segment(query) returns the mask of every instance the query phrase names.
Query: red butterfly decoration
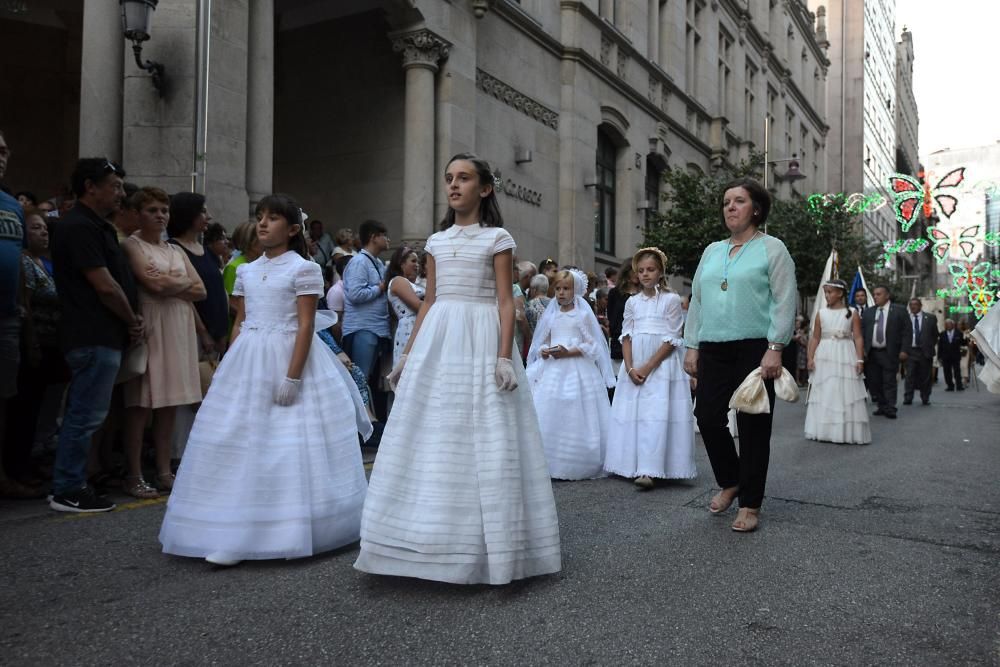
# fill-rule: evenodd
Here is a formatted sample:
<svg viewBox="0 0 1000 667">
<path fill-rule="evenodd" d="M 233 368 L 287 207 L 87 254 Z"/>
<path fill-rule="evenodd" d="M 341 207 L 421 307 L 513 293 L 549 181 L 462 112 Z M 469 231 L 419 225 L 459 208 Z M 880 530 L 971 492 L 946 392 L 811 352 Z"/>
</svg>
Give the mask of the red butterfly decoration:
<svg viewBox="0 0 1000 667">
<path fill-rule="evenodd" d="M 894 194 L 894 206 L 902 231 L 907 231 L 915 221 L 915 215 L 918 206 L 921 206 L 925 218 L 929 218 L 933 215 L 935 201 L 943 216 L 949 219 L 956 210 L 958 201 L 954 196 L 936 193 L 939 189 L 958 187 L 964 180 L 965 167 L 960 167 L 949 172 L 939 181 L 933 190 L 927 180 L 922 184 L 915 178 L 902 174 L 896 174 L 890 177 L 889 185 Z"/>
</svg>

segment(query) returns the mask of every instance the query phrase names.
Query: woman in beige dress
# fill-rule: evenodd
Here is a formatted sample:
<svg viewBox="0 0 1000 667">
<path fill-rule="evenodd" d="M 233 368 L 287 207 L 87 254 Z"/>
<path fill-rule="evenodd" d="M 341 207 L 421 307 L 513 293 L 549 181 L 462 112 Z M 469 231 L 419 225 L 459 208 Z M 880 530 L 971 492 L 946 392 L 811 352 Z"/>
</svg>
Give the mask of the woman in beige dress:
<svg viewBox="0 0 1000 667">
<path fill-rule="evenodd" d="M 169 215 L 169 197 L 159 188 L 143 188 L 136 195 L 140 221 L 140 229 L 122 244 L 137 282 L 141 312 L 146 323 L 148 356 L 147 372 L 127 382 L 124 388 L 126 415 L 124 437 L 129 471 L 123 485 L 126 492 L 137 498 L 154 498 L 159 496 L 158 490 L 170 491 L 174 478 L 171 469 L 171 442 L 177 406 L 196 403 L 202 400 L 198 366 L 198 347 L 192 302 L 206 298 L 206 290 L 194 267 L 180 248 L 165 242 L 163 238 Z M 141 459 L 144 428 L 153 410 L 153 436 L 157 467 L 156 487 L 147 484 L 142 475 Z"/>
</svg>

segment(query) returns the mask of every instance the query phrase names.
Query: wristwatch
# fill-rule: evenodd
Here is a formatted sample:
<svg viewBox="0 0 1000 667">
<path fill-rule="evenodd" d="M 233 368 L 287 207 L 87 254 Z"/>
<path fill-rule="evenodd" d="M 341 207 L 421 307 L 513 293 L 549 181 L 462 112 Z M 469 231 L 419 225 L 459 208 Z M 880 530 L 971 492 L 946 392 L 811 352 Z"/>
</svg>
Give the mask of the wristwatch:
<svg viewBox="0 0 1000 667">
<path fill-rule="evenodd" d="M 784 345 L 777 343 L 772 343 L 768 342 L 767 349 L 773 351 L 783 351 Z"/>
</svg>

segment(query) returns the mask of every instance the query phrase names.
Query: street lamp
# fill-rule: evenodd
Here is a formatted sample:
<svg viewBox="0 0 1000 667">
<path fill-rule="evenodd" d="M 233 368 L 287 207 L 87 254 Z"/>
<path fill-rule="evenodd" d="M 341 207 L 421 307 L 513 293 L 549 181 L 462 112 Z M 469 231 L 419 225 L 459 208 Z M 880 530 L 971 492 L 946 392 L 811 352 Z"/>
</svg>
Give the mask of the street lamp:
<svg viewBox="0 0 1000 667">
<path fill-rule="evenodd" d="M 141 56 L 143 42 L 150 39 L 150 26 L 152 14 L 158 4 L 158 0 L 119 0 L 122 11 L 122 21 L 124 37 L 131 42 L 137 66 L 152 75 L 153 84 L 161 98 L 164 94 L 165 70 L 163 64 L 148 60 L 143 63 Z"/>
</svg>

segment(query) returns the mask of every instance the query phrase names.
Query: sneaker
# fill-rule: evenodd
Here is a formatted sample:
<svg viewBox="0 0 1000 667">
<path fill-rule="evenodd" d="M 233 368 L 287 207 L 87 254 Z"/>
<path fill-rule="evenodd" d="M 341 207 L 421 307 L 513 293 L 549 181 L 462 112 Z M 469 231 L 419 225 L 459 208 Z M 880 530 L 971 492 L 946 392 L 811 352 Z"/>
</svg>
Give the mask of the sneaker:
<svg viewBox="0 0 1000 667">
<path fill-rule="evenodd" d="M 62 494 L 54 494 L 49 502 L 50 508 L 56 511 L 76 513 L 93 513 L 113 511 L 117 506 L 105 498 L 97 496 L 91 487 L 85 487 L 76 491 Z"/>
</svg>

